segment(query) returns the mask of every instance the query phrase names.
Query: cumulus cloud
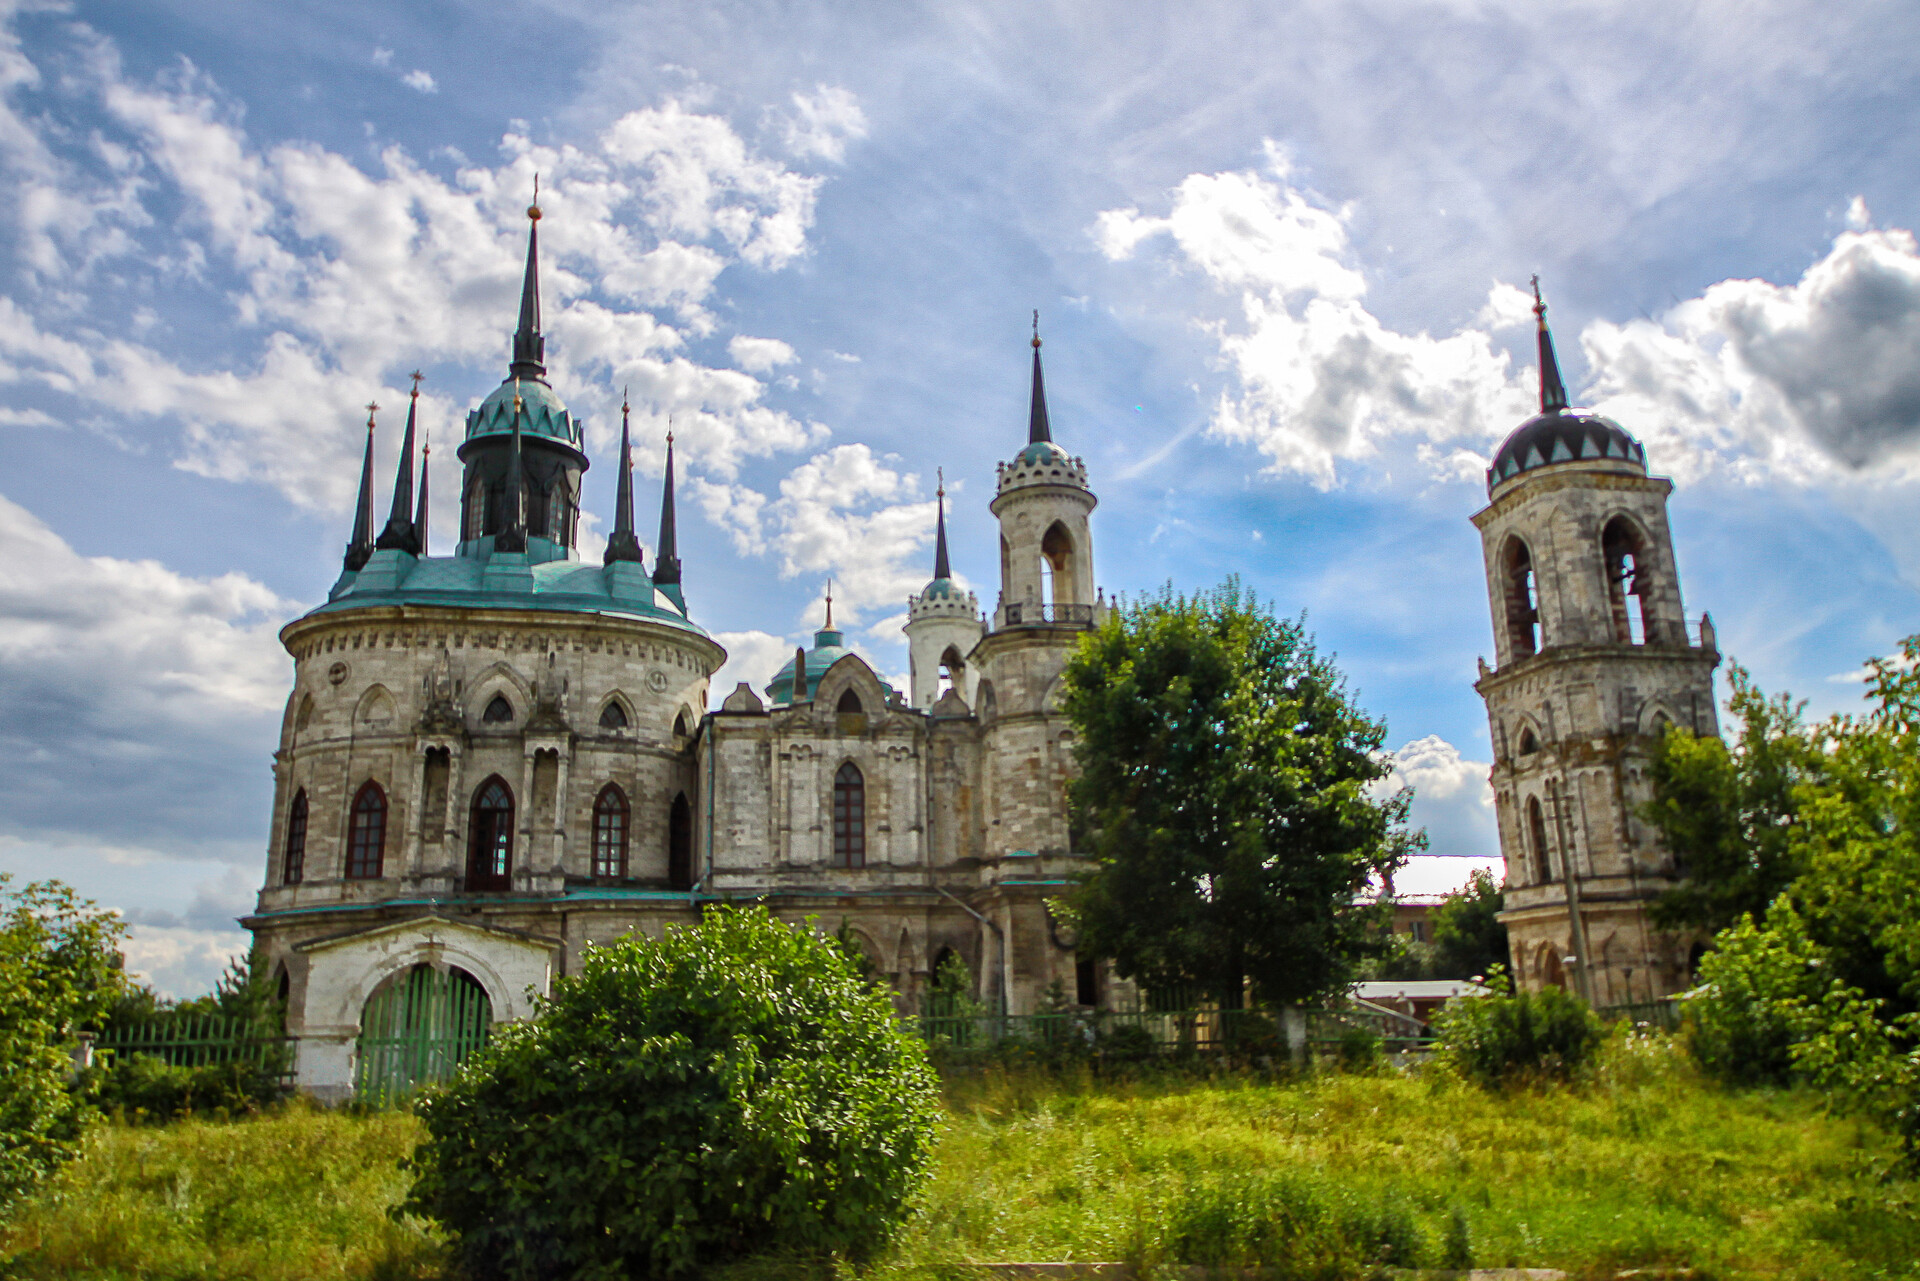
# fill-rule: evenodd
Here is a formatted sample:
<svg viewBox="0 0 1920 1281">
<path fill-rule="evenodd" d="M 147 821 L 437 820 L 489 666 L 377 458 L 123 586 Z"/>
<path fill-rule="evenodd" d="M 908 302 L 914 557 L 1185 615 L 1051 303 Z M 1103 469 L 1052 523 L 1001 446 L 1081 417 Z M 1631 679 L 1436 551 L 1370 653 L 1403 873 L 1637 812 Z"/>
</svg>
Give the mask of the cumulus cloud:
<svg viewBox="0 0 1920 1281">
<path fill-rule="evenodd" d="M 397 146 L 380 151 L 369 169 L 314 143 L 255 144 L 241 125 L 243 109 L 189 64 L 147 81 L 124 75 L 110 42 L 76 27 L 88 55 L 59 78 L 44 76 L 13 40 L 0 50 L 0 160 L 27 211 L 28 258 L 49 285 L 0 299 L 0 345 L 9 378 L 42 394 L 38 412 L 76 418 L 105 412 L 132 430 L 178 431 L 178 464 L 211 476 L 272 484 L 298 504 L 337 512 L 350 503 L 365 400 L 399 405 L 408 369 L 495 371 L 520 285 L 527 198 L 541 175 L 543 290 L 552 379 L 585 418 L 597 449 L 613 440 L 617 386 L 628 383 L 647 422 L 674 420 L 688 442 L 688 463 L 730 478 L 743 460 L 818 443 L 826 429 L 766 405 L 754 365 L 779 354 L 765 345 L 731 369 L 707 368 L 684 355 L 686 335 L 708 335 L 717 323 L 705 305 L 728 268 L 782 269 L 804 253 L 820 179 L 755 153 L 726 120 L 674 100 L 624 114 L 583 145 L 545 146 L 509 131 L 496 161 L 437 173 Z M 190 300 L 229 313 L 233 346 L 186 356 L 165 342 L 176 316 L 121 306 L 127 294 Z M 439 440 L 455 430 L 468 398 L 428 399 L 421 406 Z M 113 289 L 90 293 L 88 272 L 111 266 Z M 426 91 L 432 78 L 417 71 L 407 81 Z"/>
<path fill-rule="evenodd" d="M 407 87 L 423 94 L 437 93 L 438 87 L 433 76 L 423 69 L 416 69 L 409 72 L 401 78 L 401 83 Z"/>
<path fill-rule="evenodd" d="M 1511 283 L 1495 282 L 1472 324 L 1451 335 L 1399 333 L 1366 307 L 1367 279 L 1348 237 L 1350 210 L 1327 205 L 1296 185 L 1283 157 L 1270 148 L 1265 169 L 1189 175 L 1173 192 L 1163 215 L 1127 208 L 1104 211 L 1090 228 L 1095 245 L 1114 262 L 1149 255 L 1204 286 L 1199 322 L 1215 342 L 1225 383 L 1211 410 L 1210 433 L 1254 446 L 1277 472 L 1301 474 L 1323 489 L 1333 487 L 1356 465 L 1390 466 L 1409 456 L 1428 476 L 1478 480 L 1496 443 L 1536 408 L 1532 368 L 1516 369 L 1494 336 L 1531 321 L 1531 296 Z M 1655 318 L 1592 321 L 1577 336 L 1591 374 L 1580 400 L 1619 420 L 1644 441 L 1658 470 L 1688 481 L 1715 470 L 1746 481 L 1842 482 L 1866 476 L 1903 481 L 1920 478 L 1920 251 L 1909 231 L 1874 229 L 1864 203 L 1856 199 L 1845 214 L 1848 228 L 1793 284 L 1727 279 Z"/>
<path fill-rule="evenodd" d="M 728 652 L 727 660 L 711 680 L 709 687 L 709 708 L 716 711 L 741 681 L 748 683 L 758 697 L 765 701 L 764 687 L 792 654 L 793 647 L 787 639 L 759 630 L 715 633 L 715 638 Z"/>
<path fill-rule="evenodd" d="M 780 122 L 787 150 L 796 157 L 824 159 L 837 164 L 844 161 L 847 142 L 867 137 L 867 121 L 855 95 L 842 87 L 821 85 L 811 94 L 795 92 L 792 96 L 793 111 Z"/>
<path fill-rule="evenodd" d="M 1252 444 L 1276 471 L 1303 474 L 1324 490 L 1340 483 L 1340 465 L 1376 456 L 1391 443 L 1408 442 L 1429 452 L 1441 468 L 1484 467 L 1488 445 L 1525 416 L 1528 392 L 1485 331 L 1470 329 L 1445 337 L 1403 334 L 1386 327 L 1365 307 L 1366 279 L 1351 255 L 1347 210 L 1326 208 L 1289 183 L 1285 161 L 1269 149 L 1269 170 L 1189 175 L 1174 192 L 1168 214 L 1154 217 L 1132 208 L 1103 212 L 1092 229 L 1096 245 L 1112 260 L 1123 260 L 1164 241 L 1176 266 L 1197 272 L 1229 307 L 1204 324 L 1215 339 L 1231 386 L 1216 399 L 1209 430 L 1220 438 Z M 1496 285 L 1486 305 L 1494 311 L 1510 310 L 1513 287 Z"/>
<path fill-rule="evenodd" d="M 769 372 L 777 367 L 794 362 L 797 358 L 793 348 L 787 343 L 777 339 L 761 338 L 738 335 L 729 340 L 729 353 L 740 368 L 750 373 L 760 374 Z"/>
<path fill-rule="evenodd" d="M 1488 781 L 1490 763 L 1468 759 L 1457 747 L 1434 734 L 1408 742 L 1392 754 L 1393 771 L 1384 783 L 1386 791 L 1409 785 L 1414 789 L 1412 824 L 1427 829 L 1430 852 L 1437 855 L 1495 857 L 1499 850 L 1491 787 Z"/>
</svg>

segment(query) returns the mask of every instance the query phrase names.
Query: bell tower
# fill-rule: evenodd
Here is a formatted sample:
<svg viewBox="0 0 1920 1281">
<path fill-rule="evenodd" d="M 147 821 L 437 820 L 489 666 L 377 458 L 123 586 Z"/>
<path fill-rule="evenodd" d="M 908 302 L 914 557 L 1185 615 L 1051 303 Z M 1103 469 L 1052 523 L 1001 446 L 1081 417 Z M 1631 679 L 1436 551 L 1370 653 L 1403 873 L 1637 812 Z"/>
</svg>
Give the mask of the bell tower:
<svg viewBox="0 0 1920 1281">
<path fill-rule="evenodd" d="M 1472 518 L 1482 537 L 1497 666 L 1482 665 L 1476 688 L 1487 704 L 1495 761 L 1490 777 L 1507 877 L 1505 905 L 1514 976 L 1521 987 L 1564 986 L 1600 1006 L 1656 999 L 1684 989 L 1690 980 L 1689 938 L 1653 930 L 1646 908 L 1682 874 L 1655 831 L 1637 815 L 1652 793 L 1646 770 L 1651 751 L 1669 722 L 1708 736 L 1717 732 L 1712 676 L 1720 660 L 1711 621 L 1686 619 L 1666 509 L 1673 482 L 1649 474 L 1644 448 L 1617 423 L 1568 403 L 1536 284 L 1542 412 L 1518 427 L 1499 448 L 1487 473 L 1490 504 Z"/>
<path fill-rule="evenodd" d="M 990 508 L 1000 523 L 1001 591 L 994 621 L 996 627 L 1045 622 L 1090 623 L 1095 601 L 1089 516 L 1098 502 L 1088 486 L 1084 460 L 1069 456 L 1052 439 L 1045 397 L 1036 312 L 1033 351 L 1029 443 L 1011 462 L 997 464 L 997 492 Z"/>
<path fill-rule="evenodd" d="M 963 592 L 952 582 L 944 517 L 944 482 L 942 477 L 938 492 L 934 576 L 920 594 L 908 597 L 909 620 L 904 629 L 908 638 L 910 671 L 910 706 L 928 710 L 942 697 L 944 687 L 953 689 L 970 707 L 974 702 L 979 670 L 967 660 L 984 631 L 974 592 Z"/>
</svg>

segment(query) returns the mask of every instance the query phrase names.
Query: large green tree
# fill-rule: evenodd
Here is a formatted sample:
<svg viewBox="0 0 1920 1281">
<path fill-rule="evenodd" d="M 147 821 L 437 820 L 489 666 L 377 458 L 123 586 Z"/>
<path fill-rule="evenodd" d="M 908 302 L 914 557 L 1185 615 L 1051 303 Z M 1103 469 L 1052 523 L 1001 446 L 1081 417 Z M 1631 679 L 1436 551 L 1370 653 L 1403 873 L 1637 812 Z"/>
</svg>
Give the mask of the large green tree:
<svg viewBox="0 0 1920 1281">
<path fill-rule="evenodd" d="M 1432 916 L 1435 978 L 1465 978 L 1485 976 L 1494 964 L 1507 965 L 1509 960 L 1508 930 L 1498 919 L 1504 896 L 1488 870 L 1475 869 L 1462 889 L 1445 897 Z"/>
<path fill-rule="evenodd" d="M 1281 620 L 1232 579 L 1218 589 L 1189 597 L 1171 591 L 1117 608 L 1082 642 L 1065 669 L 1063 706 L 1076 730 L 1080 773 L 1069 792 L 1076 825 L 1089 839 L 1096 866 L 1065 902 L 1087 953 L 1112 958 L 1121 974 L 1155 988 L 1197 986 L 1233 1006 L 1248 985 L 1258 1000 L 1305 1001 L 1338 989 L 1383 937 L 1379 909 L 1359 900 L 1368 882 L 1398 867 L 1425 839 L 1405 828 L 1411 792 L 1381 793 L 1390 765 L 1381 753 L 1385 725 L 1355 707 L 1333 662 L 1319 655 L 1299 622 Z"/>
<path fill-rule="evenodd" d="M 1739 724 L 1732 742 L 1672 726 L 1654 751 L 1650 772 L 1655 797 L 1642 813 L 1660 831 L 1686 879 L 1654 904 L 1653 919 L 1665 928 L 1725 929 L 1749 914 L 1759 917 L 1804 868 L 1795 843 L 1800 802 L 1795 789 L 1822 776 L 1827 760 L 1819 745 L 1821 734 L 1804 723 L 1801 704 L 1784 695 L 1770 699 L 1756 687 L 1746 669 L 1731 664 L 1729 714 Z"/>
</svg>

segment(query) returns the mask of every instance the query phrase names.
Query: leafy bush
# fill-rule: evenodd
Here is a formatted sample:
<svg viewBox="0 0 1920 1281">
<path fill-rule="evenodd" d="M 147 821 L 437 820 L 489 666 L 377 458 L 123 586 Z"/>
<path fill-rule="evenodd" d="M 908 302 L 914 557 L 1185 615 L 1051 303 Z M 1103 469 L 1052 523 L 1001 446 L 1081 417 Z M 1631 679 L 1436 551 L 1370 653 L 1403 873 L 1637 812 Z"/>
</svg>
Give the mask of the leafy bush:
<svg viewBox="0 0 1920 1281">
<path fill-rule="evenodd" d="M 188 1067 L 170 1065 L 155 1055 L 137 1053 L 112 1064 L 102 1075 L 99 1100 L 104 1109 L 117 1110 L 127 1119 L 163 1123 L 187 1114 L 252 1112 L 286 1094 L 277 1070 L 264 1069 L 257 1062 L 243 1061 Z"/>
<path fill-rule="evenodd" d="M 10 1202 L 75 1153 L 87 1122 L 96 1114 L 90 1098 L 90 1077 L 76 1077 L 72 1053 L 77 1031 L 104 1019 L 122 985 L 115 945 L 125 929 L 116 916 L 78 898 L 70 888 L 49 880 L 14 888 L 11 876 L 0 873 L 0 1206 Z"/>
<path fill-rule="evenodd" d="M 1762 928 L 1749 916 L 1717 937 L 1715 949 L 1702 959 L 1699 985 L 1684 999 L 1684 1041 L 1691 1056 L 1709 1073 L 1731 1084 L 1785 1084 L 1794 1068 L 1793 1047 L 1808 1038 L 1811 1014 L 1831 980 L 1831 968 L 1807 934 L 1799 915 L 1784 900 Z"/>
<path fill-rule="evenodd" d="M 1506 991 L 1506 975 L 1497 972 L 1489 976 L 1495 989 L 1490 995 L 1452 1001 L 1436 1016 L 1442 1052 L 1469 1077 L 1489 1086 L 1528 1076 L 1566 1076 L 1591 1060 L 1606 1036 L 1602 1023 L 1583 1001 L 1555 987 L 1535 993 Z"/>
<path fill-rule="evenodd" d="M 1380 1204 L 1290 1171 L 1260 1172 L 1191 1185 L 1173 1208 L 1162 1243 L 1167 1261 L 1215 1269 L 1264 1268 L 1286 1276 L 1358 1276 L 1380 1267 L 1418 1267 L 1428 1255 L 1427 1241 L 1412 1211 L 1397 1198 Z"/>
<path fill-rule="evenodd" d="M 492 1047 L 417 1106 L 428 1133 L 412 1163 L 418 1177 L 404 1209 L 445 1225 L 468 1272 L 479 1279 L 682 1275 L 714 1261 L 772 1250 L 861 1257 L 889 1238 L 928 1171 L 939 1110 L 936 1081 L 921 1043 L 898 1025 L 888 998 L 861 979 L 842 948 L 808 930 L 790 928 L 763 911 L 720 909 L 657 942 L 638 935 L 588 952 L 578 975 L 559 980 L 533 1022 L 501 1028 Z"/>
</svg>

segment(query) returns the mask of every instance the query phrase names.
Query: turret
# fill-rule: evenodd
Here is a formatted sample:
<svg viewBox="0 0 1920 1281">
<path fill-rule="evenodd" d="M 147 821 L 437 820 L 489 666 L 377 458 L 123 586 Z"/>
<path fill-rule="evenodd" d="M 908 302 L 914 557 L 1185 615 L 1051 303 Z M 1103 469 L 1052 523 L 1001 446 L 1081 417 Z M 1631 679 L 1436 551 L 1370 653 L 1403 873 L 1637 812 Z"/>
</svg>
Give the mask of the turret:
<svg viewBox="0 0 1920 1281">
<path fill-rule="evenodd" d="M 1070 456 L 1052 440 L 1044 388 L 1036 314 L 1032 340 L 1033 362 L 1028 444 L 1012 460 L 997 467 L 997 493 L 991 507 L 1001 526 L 1001 599 L 995 617 L 995 626 L 1088 625 L 1093 621 L 1097 595 L 1094 582 L 1089 517 L 1098 502 L 1088 486 L 1084 460 Z"/>
<path fill-rule="evenodd" d="M 921 593 L 908 597 L 909 620 L 904 629 L 909 641 L 911 706 L 930 709 L 946 688 L 954 688 L 971 706 L 978 674 L 966 661 L 982 633 L 977 599 L 973 591 L 962 592 L 951 577 L 944 514 L 944 481 L 942 473 L 937 492 L 936 531 L 933 577 Z"/>
</svg>

